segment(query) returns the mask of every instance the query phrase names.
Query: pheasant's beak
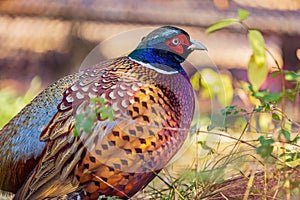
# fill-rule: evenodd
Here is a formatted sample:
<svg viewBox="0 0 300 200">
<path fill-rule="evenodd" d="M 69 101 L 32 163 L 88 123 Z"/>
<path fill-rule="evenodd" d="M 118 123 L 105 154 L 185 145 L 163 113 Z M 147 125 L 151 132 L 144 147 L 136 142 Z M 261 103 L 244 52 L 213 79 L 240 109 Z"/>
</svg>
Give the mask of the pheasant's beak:
<svg viewBox="0 0 300 200">
<path fill-rule="evenodd" d="M 193 51 L 194 50 L 203 50 L 207 51 L 207 48 L 202 44 L 196 41 L 197 40 L 190 39 L 191 45 L 187 47 L 189 48 L 186 49 L 191 50 Z"/>
</svg>

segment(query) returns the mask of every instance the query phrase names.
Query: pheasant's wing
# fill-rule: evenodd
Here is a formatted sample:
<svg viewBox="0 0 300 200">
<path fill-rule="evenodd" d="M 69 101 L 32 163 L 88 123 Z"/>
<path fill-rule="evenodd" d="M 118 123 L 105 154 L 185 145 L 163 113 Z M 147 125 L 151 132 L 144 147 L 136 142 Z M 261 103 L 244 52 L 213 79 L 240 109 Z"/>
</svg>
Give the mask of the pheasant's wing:
<svg viewBox="0 0 300 200">
<path fill-rule="evenodd" d="M 79 74 L 73 74 L 57 81 L 48 87 L 43 91 L 29 104 L 18 113 L 0 132 L 0 189 L 1 189 L 15 193 L 22 185 L 29 173 L 37 164 L 40 156 L 45 146 L 45 143 L 40 141 L 39 137 L 42 130 L 49 122 L 56 112 L 56 108 L 62 98 L 62 93 L 72 84 L 77 80 Z"/>
<path fill-rule="evenodd" d="M 51 196 L 60 196 L 67 193 L 72 192 L 72 187 L 74 191 L 76 183 L 69 180 L 69 174 L 76 164 L 80 159 L 83 152 L 82 143 L 83 138 L 79 137 L 74 137 L 73 133 L 75 117 L 76 113 L 84 112 L 85 108 L 89 105 L 90 99 L 96 97 L 100 94 L 107 94 L 112 90 L 113 90 L 121 74 L 130 68 L 129 64 L 124 67 L 121 62 L 108 62 L 105 69 L 100 65 L 85 70 L 74 84 L 64 91 L 62 99 L 58 104 L 56 113 L 43 131 L 40 137 L 41 141 L 47 142 L 39 162 L 37 166 L 30 177 L 18 192 L 15 198 L 18 199 L 42 199 L 52 194 Z M 102 124 L 110 123 L 106 121 L 96 122 L 95 128 L 106 126 Z M 116 66 L 117 64 L 122 69 L 119 73 Z M 61 174 L 66 174 L 62 178 Z M 68 183 L 70 184 L 62 184 L 62 182 Z M 39 120 L 43 120 L 43 118 L 39 118 Z"/>
<path fill-rule="evenodd" d="M 15 193 L 22 185 L 30 173 L 37 164 L 40 157 L 45 147 L 46 143 L 40 141 L 40 135 L 43 130 L 57 111 L 57 106 L 61 101 L 63 96 L 63 92 L 75 82 L 77 81 L 81 73 L 80 72 L 65 77 L 55 82 L 45 89 L 24 108 L 6 125 L 0 131 L 0 189 L 3 190 Z M 96 65 L 103 68 L 103 67 L 107 66 L 113 62 L 112 60 L 108 60 Z"/>
</svg>

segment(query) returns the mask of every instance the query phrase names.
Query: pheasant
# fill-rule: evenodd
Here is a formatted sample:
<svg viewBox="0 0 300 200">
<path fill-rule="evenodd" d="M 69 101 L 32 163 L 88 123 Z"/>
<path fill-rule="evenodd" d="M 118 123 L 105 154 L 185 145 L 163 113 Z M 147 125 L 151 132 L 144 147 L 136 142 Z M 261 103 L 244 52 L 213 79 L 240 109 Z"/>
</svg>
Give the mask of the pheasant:
<svg viewBox="0 0 300 200">
<path fill-rule="evenodd" d="M 0 131 L 0 189 L 16 193 L 14 199 L 30 199 L 63 198 L 71 199 L 76 196 L 82 199 L 97 199 L 99 195 L 114 196 L 124 199 L 128 199 L 145 187 L 179 150 L 186 138 L 194 112 L 194 95 L 189 79 L 181 64 L 193 50 L 206 50 L 205 46 L 191 39 L 187 32 L 179 28 L 170 26 L 165 26 L 154 30 L 141 40 L 137 48 L 128 55 L 97 64 L 75 74 L 62 78 L 43 91 Z M 95 117 L 85 121 L 90 122 L 89 131 L 76 125 L 80 113 L 82 120 L 89 119 L 89 113 L 95 113 Z M 94 112 L 103 108 L 111 108 L 113 115 L 113 119 L 109 119 L 103 112 Z"/>
</svg>

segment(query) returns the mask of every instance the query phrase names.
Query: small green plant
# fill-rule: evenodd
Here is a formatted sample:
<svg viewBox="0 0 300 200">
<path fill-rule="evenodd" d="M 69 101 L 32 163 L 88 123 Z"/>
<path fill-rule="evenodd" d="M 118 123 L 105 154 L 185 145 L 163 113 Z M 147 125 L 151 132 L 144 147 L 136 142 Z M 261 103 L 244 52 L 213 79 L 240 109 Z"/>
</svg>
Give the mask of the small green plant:
<svg viewBox="0 0 300 200">
<path fill-rule="evenodd" d="M 233 105 L 231 106 L 227 106 L 223 109 L 221 110 L 221 114 L 224 116 L 233 115 L 231 114 L 236 115 L 240 113 L 244 113 L 248 112 L 246 110 L 242 108 L 238 108 L 238 106 Z"/>
<path fill-rule="evenodd" d="M 99 196 L 98 200 L 120 200 L 120 198 L 114 196 L 112 197 L 108 197 L 104 195 L 100 195 L 102 196 Z"/>
<path fill-rule="evenodd" d="M 239 19 L 225 19 L 214 24 L 207 29 L 207 33 L 209 34 L 222 29 L 233 24 L 240 24 L 247 32 L 249 42 L 252 48 L 252 54 L 250 57 L 248 64 L 248 78 L 250 82 L 248 91 L 251 96 L 257 100 L 252 112 L 245 114 L 250 114 L 248 122 L 244 130 L 250 128 L 250 122 L 253 121 L 255 115 L 269 114 L 273 120 L 273 124 L 278 126 L 277 131 L 273 131 L 259 136 L 257 140 L 259 143 L 253 146 L 255 149 L 257 154 L 263 159 L 262 162 L 264 166 L 265 174 L 263 197 L 266 200 L 267 192 L 267 176 L 266 169 L 274 162 L 267 164 L 270 157 L 277 160 L 272 167 L 275 170 L 279 168 L 289 170 L 293 169 L 297 171 L 296 167 L 299 166 L 300 160 L 296 145 L 299 140 L 299 135 L 292 132 L 292 126 L 300 127 L 297 123 L 288 117 L 286 113 L 286 99 L 294 102 L 297 94 L 299 94 L 300 84 L 300 72 L 298 72 L 283 70 L 269 50 L 265 46 L 264 38 L 261 32 L 257 30 L 251 29 L 243 22 L 248 17 L 250 13 L 247 11 L 239 9 L 238 13 Z M 268 71 L 267 54 L 268 54 L 272 57 L 276 64 L 276 70 L 271 75 L 272 78 L 280 75 L 281 85 L 281 91 L 276 93 L 272 93 L 268 90 L 260 90 L 261 85 L 268 75 Z M 291 174 L 290 171 L 281 171 L 284 175 L 284 185 L 282 185 L 284 189 L 286 199 L 291 199 L 291 191 L 294 191 L 293 184 L 288 180 Z M 232 116 L 247 111 L 236 106 L 227 106 L 221 111 L 223 116 Z M 287 89 L 286 85 L 287 81 L 293 84 L 293 88 Z M 244 131 L 238 140 L 241 141 Z"/>
<path fill-rule="evenodd" d="M 114 119 L 113 111 L 111 107 L 106 104 L 106 100 L 101 95 L 100 97 L 92 98 L 91 97 L 89 105 L 81 112 L 77 114 L 76 114 L 75 118 L 74 135 L 77 136 L 79 135 L 81 131 L 83 131 L 87 134 L 91 133 L 94 127 L 94 123 L 99 119 L 100 120 L 106 120 L 113 121 Z"/>
<path fill-rule="evenodd" d="M 270 138 L 271 139 L 267 139 L 263 136 L 260 136 L 258 139 L 260 144 L 256 149 L 257 154 L 259 154 L 262 158 L 266 158 L 272 155 L 273 150 L 274 148 L 273 144 L 275 141 L 274 139 Z"/>
</svg>

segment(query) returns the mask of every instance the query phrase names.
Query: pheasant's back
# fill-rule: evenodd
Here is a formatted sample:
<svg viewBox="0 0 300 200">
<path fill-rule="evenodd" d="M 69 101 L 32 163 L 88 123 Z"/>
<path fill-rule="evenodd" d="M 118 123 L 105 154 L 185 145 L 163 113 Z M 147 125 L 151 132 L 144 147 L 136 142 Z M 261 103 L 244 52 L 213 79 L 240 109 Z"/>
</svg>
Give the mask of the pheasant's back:
<svg viewBox="0 0 300 200">
<path fill-rule="evenodd" d="M 65 90 L 67 88 L 77 80 L 78 75 L 74 74 L 61 79 L 51 85 L 42 92 L 28 105 L 5 126 L 0 131 L 0 189 L 7 191 L 14 192 L 23 184 L 25 180 L 32 170 L 37 164 L 40 156 L 45 146 L 45 143 L 39 140 L 40 134 L 43 129 L 49 122 L 57 110 L 57 106 L 62 98 L 62 94 Z"/>
<path fill-rule="evenodd" d="M 15 193 L 22 185 L 37 164 L 46 144 L 45 142 L 40 141 L 40 135 L 42 131 L 48 124 L 57 111 L 57 107 L 63 98 L 63 94 L 69 86 L 76 82 L 82 72 L 75 73 L 62 78 L 52 84 L 44 90 L 25 107 L 7 124 L 0 131 L 0 145 L 1 149 L 0 154 L 0 190 L 3 190 Z M 100 66 L 104 68 L 112 62 L 111 59 L 98 64 Z"/>
</svg>

